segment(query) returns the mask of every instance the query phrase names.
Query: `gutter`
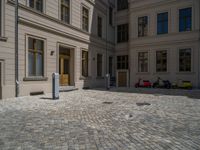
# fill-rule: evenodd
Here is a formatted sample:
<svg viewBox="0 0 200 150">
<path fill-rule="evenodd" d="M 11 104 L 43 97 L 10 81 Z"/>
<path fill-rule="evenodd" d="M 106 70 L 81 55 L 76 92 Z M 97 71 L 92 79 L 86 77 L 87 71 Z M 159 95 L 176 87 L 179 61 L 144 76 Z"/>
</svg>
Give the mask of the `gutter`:
<svg viewBox="0 0 200 150">
<path fill-rule="evenodd" d="M 15 0 L 15 96 L 18 97 L 19 97 L 19 79 L 18 66 L 18 62 L 19 64 L 18 59 L 18 0 Z"/>
</svg>

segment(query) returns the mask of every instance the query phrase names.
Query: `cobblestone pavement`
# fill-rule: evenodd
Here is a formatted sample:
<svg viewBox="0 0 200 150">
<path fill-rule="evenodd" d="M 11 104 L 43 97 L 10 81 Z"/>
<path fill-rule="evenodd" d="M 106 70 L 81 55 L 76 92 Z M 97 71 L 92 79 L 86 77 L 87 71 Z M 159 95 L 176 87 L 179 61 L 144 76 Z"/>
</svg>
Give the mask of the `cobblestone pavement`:
<svg viewBox="0 0 200 150">
<path fill-rule="evenodd" d="M 50 94 L 42 96 L 28 97 L 23 97 L 15 99 L 9 99 L 0 101 L 0 150 L 20 149 L 30 150 L 35 149 L 58 150 L 62 149 L 67 150 L 200 150 L 200 91 L 168 90 L 132 89 L 134 90 L 120 89 L 115 89 L 108 92 L 101 90 L 81 90 L 60 94 L 60 100 L 55 101 L 50 99 Z M 143 106 L 136 105 L 141 102 L 152 104 Z"/>
</svg>

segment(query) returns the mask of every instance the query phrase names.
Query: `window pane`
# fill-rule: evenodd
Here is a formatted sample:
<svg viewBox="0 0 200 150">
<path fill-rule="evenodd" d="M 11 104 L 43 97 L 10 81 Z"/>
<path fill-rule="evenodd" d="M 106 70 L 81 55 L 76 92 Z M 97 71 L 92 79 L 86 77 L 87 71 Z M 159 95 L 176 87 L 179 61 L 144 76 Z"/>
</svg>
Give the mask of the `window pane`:
<svg viewBox="0 0 200 150">
<path fill-rule="evenodd" d="M 139 52 L 138 55 L 138 72 L 148 72 L 148 52 Z"/>
<path fill-rule="evenodd" d="M 138 37 L 140 37 L 147 36 L 148 28 L 148 18 L 149 17 L 146 16 L 138 18 Z"/>
<path fill-rule="evenodd" d="M 63 63 L 64 67 L 64 72 L 62 73 L 66 74 L 69 74 L 69 60 L 68 59 L 64 59 L 64 65 Z"/>
<path fill-rule="evenodd" d="M 82 51 L 82 76 L 83 76 L 87 77 L 88 75 L 88 52 L 86 51 Z"/>
<path fill-rule="evenodd" d="M 33 50 L 34 49 L 34 45 L 33 38 L 30 38 L 29 36 L 28 41 L 29 42 L 28 45 L 29 50 Z"/>
<path fill-rule="evenodd" d="M 40 11 L 41 13 L 43 10 L 43 0 L 36 0 L 36 10 Z"/>
<path fill-rule="evenodd" d="M 69 0 L 62 0 L 61 3 L 61 20 L 67 23 L 69 23 L 70 17 L 70 9 Z"/>
<path fill-rule="evenodd" d="M 166 13 L 161 13 L 157 15 L 157 34 L 164 34 L 168 33 L 168 12 L 164 12 Z"/>
<path fill-rule="evenodd" d="M 29 76 L 43 76 L 44 68 L 43 70 L 44 60 L 43 61 L 44 57 L 43 55 L 44 49 L 44 42 L 41 40 L 34 39 L 32 38 L 28 38 L 28 45 L 29 43 L 28 48 L 29 46 L 28 52 L 29 50 L 28 57 L 28 68 Z"/>
<path fill-rule="evenodd" d="M 191 49 L 182 49 L 180 50 L 179 51 L 179 71 L 184 72 L 190 72 L 191 70 Z"/>
<path fill-rule="evenodd" d="M 3 14 L 2 9 L 2 0 L 0 2 L 0 36 L 2 36 L 2 12 Z"/>
<path fill-rule="evenodd" d="M 36 76 L 43 76 L 43 55 L 39 53 L 37 53 L 36 58 Z"/>
<path fill-rule="evenodd" d="M 29 74 L 28 72 L 29 76 L 34 76 L 35 72 L 34 74 L 34 53 L 30 52 L 28 54 L 28 70 Z"/>
<path fill-rule="evenodd" d="M 98 24 L 97 22 L 98 27 L 97 25 L 98 31 L 98 36 L 101 37 L 102 37 L 102 18 L 98 16 Z"/>
<path fill-rule="evenodd" d="M 117 0 L 117 9 L 118 11 L 121 10 L 129 8 L 128 7 L 128 0 Z"/>
<path fill-rule="evenodd" d="M 184 9 L 180 9 L 179 12 L 179 30 L 180 32 L 185 31 L 191 31 L 192 27 L 192 8 L 186 8 Z"/>
<path fill-rule="evenodd" d="M 157 51 L 156 54 L 156 71 L 159 72 L 166 72 L 167 70 L 167 51 Z"/>
<path fill-rule="evenodd" d="M 102 55 L 101 54 L 97 54 L 97 76 L 101 77 L 102 75 Z"/>
<path fill-rule="evenodd" d="M 123 42 L 127 42 L 129 37 L 128 36 L 128 24 L 124 24 L 122 25 L 118 25 L 117 28 L 117 35 L 118 43 Z"/>
<path fill-rule="evenodd" d="M 89 23 L 89 10 L 84 7 L 82 9 L 82 29 L 86 31 L 88 31 Z"/>
</svg>

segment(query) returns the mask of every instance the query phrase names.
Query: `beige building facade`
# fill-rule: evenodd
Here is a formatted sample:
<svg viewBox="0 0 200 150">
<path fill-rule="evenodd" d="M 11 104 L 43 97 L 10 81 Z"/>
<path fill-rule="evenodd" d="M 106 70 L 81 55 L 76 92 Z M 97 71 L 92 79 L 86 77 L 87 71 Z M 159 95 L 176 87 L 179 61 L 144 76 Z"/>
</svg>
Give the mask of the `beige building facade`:
<svg viewBox="0 0 200 150">
<path fill-rule="evenodd" d="M 183 80 L 191 81 L 194 87 L 200 87 L 200 2 L 199 0 L 159 0 L 53 0 L 19 0 L 18 33 L 18 60 L 19 82 L 19 96 L 29 95 L 38 92 L 42 92 L 46 93 L 51 92 L 52 86 L 52 73 L 57 71 L 60 75 L 60 86 L 73 86 L 79 88 L 84 88 L 105 87 L 106 83 L 106 74 L 109 73 L 112 77 L 116 77 L 116 86 L 133 87 L 139 78 L 155 81 L 158 76 L 162 78 L 174 82 L 180 79 Z M 16 93 L 15 68 L 15 2 L 12 0 L 1 0 L 0 35 L 0 99 L 5 98 L 14 97 Z"/>
<path fill-rule="evenodd" d="M 117 75 L 117 84 L 121 84 L 120 78 L 122 73 L 126 74 L 126 82 L 122 81 L 127 86 L 133 87 L 140 77 L 142 80 L 149 80 L 154 83 L 158 77 L 162 78 L 164 80 L 168 80 L 174 84 L 180 80 L 192 82 L 193 87 L 198 88 L 200 87 L 200 15 L 200 0 L 180 0 L 182 1 L 174 0 L 130 0 L 127 8 L 117 12 L 115 20 L 117 27 L 124 24 L 128 24 L 128 39 L 121 42 L 118 41 L 120 37 L 116 38 L 115 54 L 117 59 L 118 56 L 128 56 L 128 63 L 127 67 L 122 67 L 118 63 L 116 77 Z M 115 32 L 120 32 L 117 28 Z"/>
<path fill-rule="evenodd" d="M 109 8 L 114 8 L 114 2 L 110 1 L 76 0 L 19 0 L 19 41 L 19 53 L 18 57 L 19 63 L 19 96 L 29 95 L 35 92 L 42 92 L 46 93 L 51 92 L 52 86 L 52 73 L 56 72 L 60 73 L 60 86 L 74 86 L 78 88 L 91 87 L 101 87 L 105 86 L 105 75 L 108 69 L 107 60 L 106 59 L 112 58 L 112 67 L 114 68 L 114 28 L 112 24 L 109 23 Z M 1 87 L 1 98 L 15 97 L 15 6 L 15 2 L 10 0 L 1 0 L 1 14 L 2 32 L 0 42 L 0 47 Z M 114 75 L 114 69 L 111 71 Z M 97 66 L 100 68 L 97 70 Z"/>
</svg>

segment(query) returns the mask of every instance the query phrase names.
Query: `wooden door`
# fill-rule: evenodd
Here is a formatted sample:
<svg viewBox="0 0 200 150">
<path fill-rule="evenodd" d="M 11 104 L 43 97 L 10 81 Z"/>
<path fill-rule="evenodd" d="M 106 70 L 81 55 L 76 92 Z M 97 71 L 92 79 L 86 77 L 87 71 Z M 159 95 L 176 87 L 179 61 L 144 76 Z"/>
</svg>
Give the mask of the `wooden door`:
<svg viewBox="0 0 200 150">
<path fill-rule="evenodd" d="M 118 72 L 118 87 L 127 87 L 127 72 Z"/>
<path fill-rule="evenodd" d="M 64 56 L 60 56 L 60 60 L 58 61 L 60 61 L 59 65 L 60 69 L 59 73 L 60 71 L 60 85 L 63 86 L 68 86 L 70 83 L 70 61 L 68 57 Z"/>
</svg>

